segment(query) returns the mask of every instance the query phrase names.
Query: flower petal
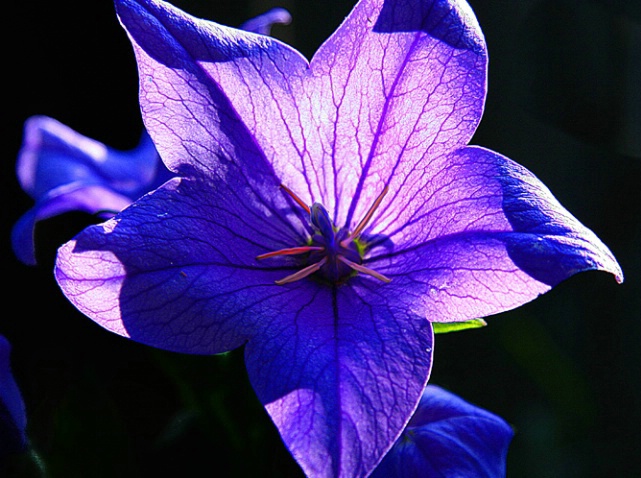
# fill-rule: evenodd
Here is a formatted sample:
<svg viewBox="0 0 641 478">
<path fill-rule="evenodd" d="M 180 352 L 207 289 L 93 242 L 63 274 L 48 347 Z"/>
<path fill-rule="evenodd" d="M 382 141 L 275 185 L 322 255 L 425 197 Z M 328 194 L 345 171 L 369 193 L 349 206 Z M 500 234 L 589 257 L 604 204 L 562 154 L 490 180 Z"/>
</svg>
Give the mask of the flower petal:
<svg viewBox="0 0 641 478">
<path fill-rule="evenodd" d="M 590 270 L 602 270 L 612 273 L 619 283 L 623 280 L 621 269 L 610 251 L 595 234 L 584 226 L 562 207 L 545 186 L 529 171 L 497 153 L 478 147 L 467 147 L 459 150 L 444 159 L 445 163 L 413 200 L 421 206 L 409 211 L 395 211 L 398 217 L 379 233 L 379 248 L 365 264 L 391 278 L 385 293 L 410 306 L 415 313 L 432 321 L 462 321 L 501 312 L 526 303 L 575 273 Z"/>
<path fill-rule="evenodd" d="M 337 225 L 353 226 L 361 218 L 386 185 L 391 191 L 385 202 L 392 200 L 401 188 L 408 195 L 417 188 L 431 159 L 469 143 L 481 117 L 486 93 L 486 55 L 484 39 L 473 13 L 465 2 L 453 0 L 410 0 L 390 2 L 369 0 L 359 2 L 350 15 L 313 57 L 310 66 L 316 82 L 310 85 L 311 102 L 321 113 L 315 113 L 322 136 L 329 144 L 322 157 L 325 167 L 315 169 L 315 182 L 321 186 L 320 199 L 332 214 Z"/>
<path fill-rule="evenodd" d="M 165 349 L 189 353 L 218 353 L 238 347 L 247 339 L 253 326 L 278 309 L 280 302 L 296 301 L 296 290 L 276 287 L 273 282 L 286 274 L 287 269 L 257 262 L 256 255 L 300 239 L 291 223 L 278 218 L 280 212 L 258 203 L 249 193 L 243 196 L 242 176 L 237 176 L 237 182 L 216 183 L 203 179 L 174 179 L 139 200 L 106 223 L 89 227 L 59 250 L 55 270 L 56 278 L 64 293 L 78 309 L 107 329 L 140 342 Z"/>
<path fill-rule="evenodd" d="M 493 478 L 506 476 L 506 458 L 509 444 L 513 436 L 512 428 L 501 418 L 469 403 L 442 388 L 428 384 L 416 411 L 402 435 L 371 476 L 375 478 L 418 478 L 428 476 L 467 476 Z"/>
<path fill-rule="evenodd" d="M 111 189 L 120 194 L 127 195 L 134 199 L 141 195 L 157 177 L 159 160 L 155 147 L 144 132 L 138 146 L 134 150 L 121 152 L 107 146 L 97 141 L 82 135 L 54 119 L 46 116 L 33 116 L 25 122 L 23 142 L 17 161 L 17 175 L 23 189 L 35 199 L 39 200 L 56 188 L 70 184 L 93 185 L 102 185 Z"/>
<path fill-rule="evenodd" d="M 284 441 L 307 475 L 317 477 L 350 477 L 367 476 L 401 432 L 418 402 L 428 378 L 431 366 L 433 336 L 429 322 L 389 304 L 387 298 L 369 292 L 356 282 L 336 289 L 319 288 L 311 281 L 303 281 L 297 290 L 301 298 L 294 304 L 283 304 L 281 315 L 271 320 L 267 319 L 259 334 L 246 345 L 246 365 L 253 386 L 278 428 Z"/>
<path fill-rule="evenodd" d="M 161 163 L 153 143 L 145 132 L 136 148 L 123 152 L 112 149 L 97 141 L 86 137 L 57 121 L 45 116 L 33 116 L 25 122 L 23 142 L 17 161 L 17 176 L 22 187 L 36 202 L 33 208 L 21 217 L 12 230 L 12 247 L 19 260 L 29 265 L 36 265 L 34 234 L 36 222 L 70 211 L 79 211 L 91 214 L 106 212 L 112 215 L 121 210 L 139 196 L 161 184 L 171 176 Z"/>
<path fill-rule="evenodd" d="M 281 24 L 288 25 L 291 21 L 291 16 L 289 12 L 282 8 L 272 8 L 266 12 L 251 19 L 243 23 L 239 28 L 246 31 L 257 33 L 264 35 L 269 35 L 271 31 L 271 27 L 275 24 Z"/>
<path fill-rule="evenodd" d="M 106 217 L 114 214 L 132 203 L 130 198 L 117 193 L 111 189 L 99 185 L 91 186 L 84 186 L 79 183 L 71 183 L 59 187 L 51 191 L 41 199 L 17 221 L 13 227 L 11 237 L 13 250 L 18 259 L 28 265 L 36 265 L 35 244 L 34 235 L 36 223 L 43 220 L 68 212 L 76 211 L 90 214 L 105 213 Z"/>
<path fill-rule="evenodd" d="M 214 176 L 224 173 L 229 162 L 253 175 L 272 174 L 274 170 L 279 171 L 276 187 L 281 182 L 297 191 L 307 187 L 303 175 L 294 162 L 300 155 L 307 140 L 301 133 L 299 115 L 292 90 L 306 72 L 309 63 L 298 52 L 274 39 L 196 19 L 164 2 L 152 0 L 116 0 L 119 19 L 130 36 L 138 62 L 140 81 L 140 100 L 144 121 L 166 165 L 174 171 L 182 171 L 187 166 Z"/>
<path fill-rule="evenodd" d="M 11 372 L 10 359 L 11 346 L 5 337 L 0 334 L 0 466 L 4 458 L 11 454 L 20 452 L 26 449 L 28 441 L 26 430 L 27 421 L 24 403 L 19 389 Z"/>
</svg>

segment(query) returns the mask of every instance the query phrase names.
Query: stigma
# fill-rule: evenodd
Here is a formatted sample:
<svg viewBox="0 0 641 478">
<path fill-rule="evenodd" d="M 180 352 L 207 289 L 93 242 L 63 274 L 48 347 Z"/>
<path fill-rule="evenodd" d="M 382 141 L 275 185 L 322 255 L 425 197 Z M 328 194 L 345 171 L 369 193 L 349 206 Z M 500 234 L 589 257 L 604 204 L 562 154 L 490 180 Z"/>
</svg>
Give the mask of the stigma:
<svg viewBox="0 0 641 478">
<path fill-rule="evenodd" d="M 301 256 L 301 270 L 274 282 L 278 285 L 282 285 L 300 280 L 313 275 L 334 284 L 340 284 L 350 277 L 358 273 L 367 275 L 386 283 L 391 282 L 390 278 L 363 265 L 363 252 L 365 248 L 359 241 L 360 236 L 381 203 L 388 190 L 386 186 L 353 231 L 336 228 L 323 205 L 316 202 L 310 207 L 305 203 L 292 191 L 285 186 L 281 185 L 282 189 L 301 207 L 309 214 L 309 220 L 314 233 L 308 244 L 268 252 L 255 257 L 259 260 L 290 255 Z"/>
</svg>

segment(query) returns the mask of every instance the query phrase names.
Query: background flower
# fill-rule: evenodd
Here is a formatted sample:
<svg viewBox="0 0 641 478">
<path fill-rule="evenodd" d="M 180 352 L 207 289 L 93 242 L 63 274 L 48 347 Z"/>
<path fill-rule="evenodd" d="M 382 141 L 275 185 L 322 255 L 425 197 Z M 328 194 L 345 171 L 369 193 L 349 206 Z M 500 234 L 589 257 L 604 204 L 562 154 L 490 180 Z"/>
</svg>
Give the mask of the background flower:
<svg viewBox="0 0 641 478">
<path fill-rule="evenodd" d="M 26 264 L 34 265 L 36 261 L 34 238 L 36 224 L 40 221 L 71 211 L 88 213 L 105 219 L 114 215 L 143 194 L 157 187 L 172 176 L 160 159 L 148 135 L 144 131 L 138 146 L 130 151 L 117 151 L 82 135 L 52 118 L 44 116 L 34 116 L 25 121 L 23 141 L 16 167 L 18 179 L 24 191 L 35 200 L 35 205 L 20 218 L 12 230 L 12 246 L 17 257 Z"/>
<path fill-rule="evenodd" d="M 513 436 L 512 428 L 501 418 L 487 411 L 468 403 L 461 398 L 435 385 L 427 385 L 417 409 L 401 436 L 372 474 L 372 478 L 417 478 L 434 476 L 455 477 L 499 478 L 506 476 L 506 462 L 508 447 Z"/>
<path fill-rule="evenodd" d="M 7 459 L 9 456 L 23 452 L 27 449 L 28 441 L 26 434 L 26 426 L 27 422 L 24 402 L 12 373 L 10 359 L 11 347 L 8 341 L 4 336 L 0 335 L 0 471 L 2 471 L 3 460 Z"/>
</svg>

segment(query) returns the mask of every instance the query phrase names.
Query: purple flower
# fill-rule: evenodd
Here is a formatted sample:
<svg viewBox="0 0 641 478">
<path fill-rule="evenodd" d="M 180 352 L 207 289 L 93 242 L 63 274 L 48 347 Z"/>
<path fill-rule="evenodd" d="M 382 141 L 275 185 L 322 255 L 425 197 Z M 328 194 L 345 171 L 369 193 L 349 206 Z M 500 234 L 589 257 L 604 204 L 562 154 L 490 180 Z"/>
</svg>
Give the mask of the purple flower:
<svg viewBox="0 0 641 478">
<path fill-rule="evenodd" d="M 177 176 L 103 224 L 89 227 L 59 250 L 55 274 L 64 293 L 78 309 L 110 331 L 152 346 L 183 353 L 216 354 L 243 346 L 249 378 L 293 456 L 309 476 L 364 476 L 370 473 L 398 438 L 420 400 L 432 367 L 433 322 L 464 322 L 511 309 L 533 299 L 575 273 L 595 269 L 610 271 L 621 282 L 623 273 L 605 244 L 567 212 L 531 173 L 500 154 L 468 144 L 480 120 L 485 100 L 487 56 L 483 35 L 469 6 L 461 1 L 362 0 L 310 61 L 277 40 L 193 18 L 163 1 L 152 0 L 116 0 L 117 12 L 132 42 L 139 66 L 141 106 L 144 122 L 166 166 Z"/>
<path fill-rule="evenodd" d="M 138 146 L 130 151 L 123 152 L 112 149 L 97 141 L 86 137 L 55 120 L 45 116 L 35 116 L 28 119 L 25 124 L 23 142 L 17 161 L 17 176 L 22 187 L 35 201 L 35 205 L 18 220 L 12 231 L 12 246 L 17 257 L 26 264 L 32 265 L 36 264 L 34 237 L 35 226 L 38 221 L 71 211 L 78 211 L 99 215 L 106 218 L 114 215 L 143 194 L 159 186 L 172 176 L 160 160 L 157 152 L 148 135 L 144 133 Z"/>
<path fill-rule="evenodd" d="M 19 389 L 11 372 L 10 361 L 11 346 L 5 337 L 0 334 L 0 464 L 4 461 L 2 460 L 11 454 L 22 452 L 27 449 L 28 443 L 26 432 L 26 416 L 24 403 Z"/>
<path fill-rule="evenodd" d="M 513 436 L 512 428 L 502 418 L 469 403 L 457 396 L 437 386 L 428 385 L 411 420 L 395 444 L 372 474 L 372 478 L 419 478 L 435 476 L 450 477 L 456 476 L 498 478 L 506 475 L 506 460 L 508 447 Z"/>
</svg>

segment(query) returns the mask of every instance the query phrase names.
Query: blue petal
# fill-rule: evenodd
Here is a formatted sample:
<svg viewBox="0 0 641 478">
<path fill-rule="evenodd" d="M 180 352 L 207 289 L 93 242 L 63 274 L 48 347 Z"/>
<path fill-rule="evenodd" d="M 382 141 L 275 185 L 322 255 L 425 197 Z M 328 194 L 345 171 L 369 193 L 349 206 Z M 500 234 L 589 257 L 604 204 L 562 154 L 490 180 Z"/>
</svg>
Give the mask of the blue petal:
<svg viewBox="0 0 641 478">
<path fill-rule="evenodd" d="M 417 409 L 404 432 L 374 472 L 371 478 L 417 478 L 437 476 L 452 477 L 498 478 L 506 476 L 506 459 L 509 445 L 513 435 L 511 427 L 501 418 L 469 403 L 442 388 L 432 385 L 428 385 Z"/>
<path fill-rule="evenodd" d="M 33 116 L 26 121 L 22 146 L 17 160 L 17 176 L 22 187 L 36 202 L 33 208 L 23 215 L 12 230 L 12 247 L 19 260 L 30 265 L 36 264 L 34 233 L 37 222 L 66 212 L 77 211 L 93 214 L 105 212 L 113 214 L 121 210 L 138 197 L 161 184 L 170 177 L 170 173 L 163 165 L 149 136 L 144 132 L 138 146 L 131 151 L 119 152 L 83 135 L 47 116 Z"/>
<path fill-rule="evenodd" d="M 393 206 L 381 213 L 386 217 L 381 229 L 374 228 L 374 232 L 387 240 L 375 239 L 379 244 L 365 264 L 390 278 L 393 282 L 385 285 L 385 292 L 420 315 L 437 322 L 454 322 L 482 317 L 514 308 L 532 300 L 560 282 L 579 272 L 597 270 L 609 271 L 619 282 L 623 280 L 622 272 L 614 256 L 598 237 L 564 209 L 545 186 L 529 171 L 501 155 L 483 148 L 470 146 L 458 150 L 434 163 L 429 178 L 414 197 L 410 207 L 401 210 Z"/>
<path fill-rule="evenodd" d="M 85 212 L 89 214 L 100 214 L 106 218 L 123 209 L 131 203 L 131 199 L 115 192 L 111 189 L 98 185 L 84 186 L 80 183 L 69 183 L 48 192 L 44 197 L 40 198 L 30 210 L 23 214 L 13 227 L 11 237 L 13 251 L 19 260 L 28 265 L 33 265 L 37 263 L 35 251 L 35 240 L 34 235 L 37 222 L 68 212 Z"/>
<path fill-rule="evenodd" d="M 277 426 L 285 443 L 308 476 L 329 477 L 348 477 L 367 476 L 398 434 L 414 409 L 428 379 L 432 364 L 433 336 L 430 322 L 389 303 L 386 297 L 373 293 L 355 283 L 336 289 L 320 288 L 307 281 L 302 281 L 295 287 L 299 301 L 281 305 L 281 313 L 272 318 L 264 318 L 264 326 L 246 346 L 246 364 L 253 387 Z"/>
<path fill-rule="evenodd" d="M 412 197 L 423 185 L 434 160 L 469 142 L 481 118 L 486 94 L 487 55 L 483 35 L 470 7 L 463 1 L 437 0 L 410 0 L 398 1 L 364 0 L 359 2 L 344 23 L 321 47 L 309 63 L 316 81 L 311 82 L 312 104 L 317 109 L 318 129 L 329 144 L 312 153 L 323 160 L 325 168 L 309 166 L 314 193 L 313 201 L 323 202 L 338 226 L 354 227 L 386 186 L 390 191 L 381 208 L 391 201 L 396 211 L 404 211 L 408 201 L 398 199 Z"/>
<path fill-rule="evenodd" d="M 35 116 L 28 119 L 25 124 L 23 143 L 17 160 L 17 174 L 22 188 L 37 201 L 46 196 L 53 190 L 69 184 L 80 184 L 84 186 L 101 185 L 109 188 L 120 194 L 128 196 L 133 200 L 148 190 L 159 174 L 159 157 L 147 134 L 143 133 L 139 144 L 134 150 L 123 152 L 115 150 L 95 140 L 86 137 L 53 119 L 45 116 Z"/>
<path fill-rule="evenodd" d="M 282 8 L 274 8 L 266 12 L 243 23 L 239 28 L 246 31 L 257 33 L 265 35 L 269 35 L 271 31 L 271 27 L 275 24 L 289 24 L 291 21 L 291 16 L 289 12 Z"/>
<path fill-rule="evenodd" d="M 296 292 L 276 286 L 273 281 L 283 277 L 283 266 L 266 264 L 255 260 L 259 254 L 301 241 L 304 231 L 283 219 L 291 213 L 283 196 L 277 195 L 265 202 L 261 196 L 267 187 L 252 191 L 248 185 L 249 178 L 238 174 L 217 181 L 199 177 L 171 180 L 156 190 L 144 196 L 106 223 L 88 228 L 59 250 L 56 267 L 56 278 L 68 297 L 79 309 L 110 330 L 143 343 L 178 352 L 212 354 L 230 350 L 244 343 L 255 328 L 263 327 L 264 320 L 280 310 L 280 303 L 297 302 Z"/>
<path fill-rule="evenodd" d="M 11 372 L 10 363 L 10 344 L 4 336 L 0 335 L 0 464 L 7 455 L 25 450 L 27 446 L 26 426 L 27 422 L 24 403 L 19 389 Z"/>
</svg>

